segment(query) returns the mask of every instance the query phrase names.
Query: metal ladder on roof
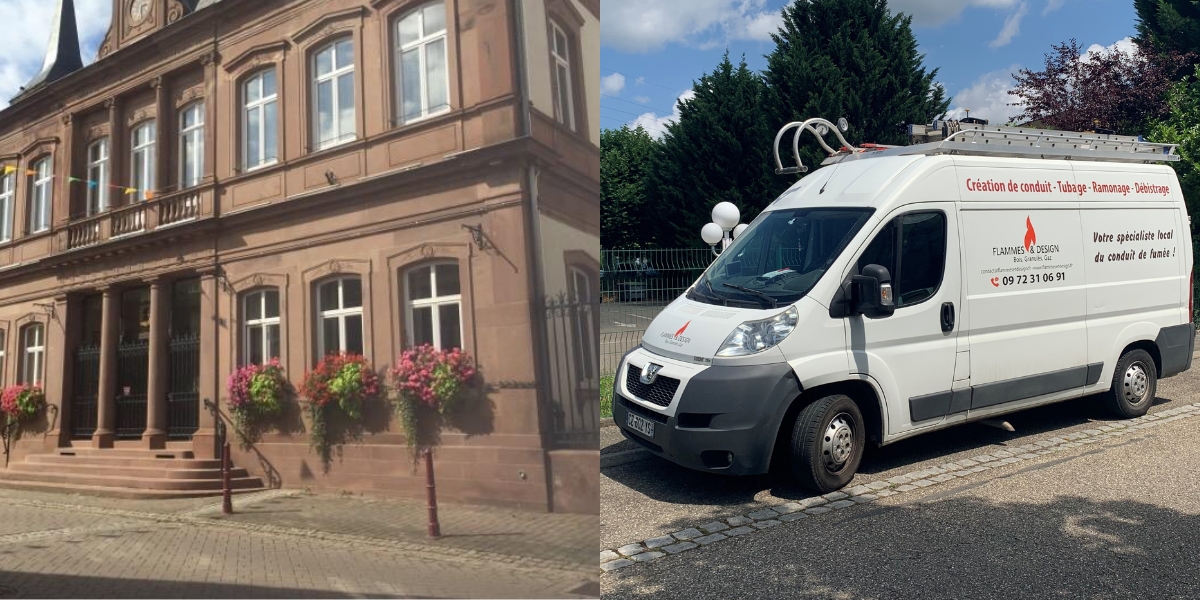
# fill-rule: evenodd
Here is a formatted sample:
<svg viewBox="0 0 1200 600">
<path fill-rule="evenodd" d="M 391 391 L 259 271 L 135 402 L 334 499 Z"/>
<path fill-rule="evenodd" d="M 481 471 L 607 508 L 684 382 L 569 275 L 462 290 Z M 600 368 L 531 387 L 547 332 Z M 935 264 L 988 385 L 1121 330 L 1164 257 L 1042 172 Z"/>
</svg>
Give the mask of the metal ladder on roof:
<svg viewBox="0 0 1200 600">
<path fill-rule="evenodd" d="M 807 171 L 799 156 L 799 139 L 804 131 L 810 131 L 830 156 L 823 161 L 822 166 L 844 161 L 885 156 L 945 154 L 1134 163 L 1171 162 L 1181 160 L 1175 152 L 1177 145 L 1148 142 L 1139 137 L 1100 133 L 1075 132 L 947 121 L 930 126 L 909 125 L 910 137 L 919 143 L 907 146 L 864 145 L 857 148 L 846 142 L 841 133 L 846 130 L 844 118 L 836 126 L 824 119 L 815 118 L 804 121 L 788 123 L 776 135 L 775 146 L 776 174 L 802 173 Z M 783 167 L 779 153 L 779 143 L 785 132 L 794 127 L 796 131 L 791 142 L 795 167 Z M 833 131 L 843 147 L 835 151 L 823 138 L 829 131 Z"/>
</svg>

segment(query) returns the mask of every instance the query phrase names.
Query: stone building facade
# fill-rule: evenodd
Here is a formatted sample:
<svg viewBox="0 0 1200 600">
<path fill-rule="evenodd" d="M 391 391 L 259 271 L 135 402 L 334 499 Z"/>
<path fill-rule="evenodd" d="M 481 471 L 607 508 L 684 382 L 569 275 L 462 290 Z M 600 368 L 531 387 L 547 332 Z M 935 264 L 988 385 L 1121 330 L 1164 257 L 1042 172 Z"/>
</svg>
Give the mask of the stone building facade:
<svg viewBox="0 0 1200 600">
<path fill-rule="evenodd" d="M 0 116 L 0 384 L 42 384 L 50 408 L 12 444 L 0 485 L 151 495 L 208 490 L 204 485 L 161 484 L 166 466 L 203 469 L 216 454 L 217 419 L 228 420 L 226 379 L 237 366 L 278 357 L 295 386 L 327 351 L 361 352 L 382 373 L 406 347 L 421 343 L 461 347 L 475 356 L 488 388 L 488 402 L 465 431 L 447 430 L 435 455 L 441 498 L 568 511 L 598 511 L 597 393 L 593 304 L 599 277 L 599 0 L 114 0 L 112 23 L 94 63 L 81 66 L 72 0 L 62 0 L 45 67 Z M 251 445 L 232 444 L 244 486 L 275 485 L 417 496 L 424 493 L 400 428 L 386 409 L 369 418 L 362 441 L 345 444 L 326 465 L 309 448 L 307 417 L 296 402 Z"/>
</svg>

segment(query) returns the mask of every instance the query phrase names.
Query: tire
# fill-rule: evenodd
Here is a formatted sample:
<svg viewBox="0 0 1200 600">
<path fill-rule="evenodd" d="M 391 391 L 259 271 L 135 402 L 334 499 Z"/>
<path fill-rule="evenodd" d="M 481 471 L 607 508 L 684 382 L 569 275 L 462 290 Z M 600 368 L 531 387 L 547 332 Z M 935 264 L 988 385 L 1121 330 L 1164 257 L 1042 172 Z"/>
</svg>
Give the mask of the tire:
<svg viewBox="0 0 1200 600">
<path fill-rule="evenodd" d="M 823 494 L 842 488 L 852 479 L 860 463 L 866 441 L 865 425 L 857 404 L 848 395 L 836 394 L 821 398 L 802 409 L 795 420 L 791 438 L 791 470 L 793 475 L 804 488 Z"/>
<path fill-rule="evenodd" d="M 1108 405 L 1115 415 L 1122 418 L 1132 418 L 1144 415 L 1153 403 L 1156 392 L 1157 374 L 1155 362 L 1147 351 L 1135 348 L 1125 353 L 1118 361 L 1110 390 L 1104 394 Z"/>
</svg>

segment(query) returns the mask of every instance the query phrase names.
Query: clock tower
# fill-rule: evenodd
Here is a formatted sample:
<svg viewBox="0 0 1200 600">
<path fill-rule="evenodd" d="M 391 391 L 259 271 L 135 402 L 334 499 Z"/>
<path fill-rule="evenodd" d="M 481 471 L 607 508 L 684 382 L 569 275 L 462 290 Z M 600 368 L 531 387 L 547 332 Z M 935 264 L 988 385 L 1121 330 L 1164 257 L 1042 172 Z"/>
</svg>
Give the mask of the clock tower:
<svg viewBox="0 0 1200 600">
<path fill-rule="evenodd" d="M 219 2 L 219 0 L 113 0 L 112 21 L 106 36 L 99 49 L 98 60 L 172 23 L 197 10 Z"/>
</svg>

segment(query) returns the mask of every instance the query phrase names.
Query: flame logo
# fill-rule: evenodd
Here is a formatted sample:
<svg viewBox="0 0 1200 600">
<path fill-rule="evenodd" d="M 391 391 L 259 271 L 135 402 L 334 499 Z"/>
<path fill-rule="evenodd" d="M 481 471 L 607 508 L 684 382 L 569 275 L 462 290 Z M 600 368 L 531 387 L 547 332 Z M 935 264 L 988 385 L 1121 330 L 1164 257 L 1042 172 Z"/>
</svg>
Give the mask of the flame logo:
<svg viewBox="0 0 1200 600">
<path fill-rule="evenodd" d="M 673 337 L 677 338 L 682 335 L 687 328 L 690 324 L 690 320 L 684 324 L 674 335 Z"/>
<path fill-rule="evenodd" d="M 1033 244 L 1036 243 L 1036 236 L 1034 228 L 1029 217 L 1027 216 L 1026 224 L 1027 230 L 1024 239 L 1024 245 L 1027 252 L 1031 250 Z"/>
</svg>

